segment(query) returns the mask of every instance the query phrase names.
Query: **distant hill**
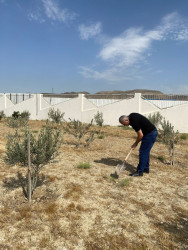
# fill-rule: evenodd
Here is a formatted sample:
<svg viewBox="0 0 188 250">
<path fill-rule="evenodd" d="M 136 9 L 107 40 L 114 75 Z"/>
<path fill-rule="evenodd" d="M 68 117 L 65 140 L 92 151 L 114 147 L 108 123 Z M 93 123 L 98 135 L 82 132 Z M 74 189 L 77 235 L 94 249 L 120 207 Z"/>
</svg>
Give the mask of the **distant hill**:
<svg viewBox="0 0 188 250">
<path fill-rule="evenodd" d="M 75 91 L 60 93 L 61 94 L 53 93 L 42 93 L 46 96 L 51 96 L 55 95 L 56 97 L 59 96 L 65 95 L 67 96 L 71 96 L 80 94 L 84 94 L 91 97 L 91 96 L 95 97 L 100 98 L 99 96 L 97 97 L 97 95 L 103 95 L 108 96 L 108 98 L 114 95 L 114 98 L 116 95 L 118 99 L 118 95 L 126 95 L 131 94 L 140 93 L 144 95 L 164 95 L 161 91 L 145 89 L 133 89 L 135 90 L 120 91 L 122 90 L 107 91 L 103 91 L 97 92 L 93 94 L 88 93 L 90 92 L 83 91 L 73 92 Z"/>
<path fill-rule="evenodd" d="M 98 94 L 112 95 L 115 94 L 133 94 L 137 93 L 148 94 L 163 94 L 163 92 L 155 90 L 143 89 L 133 89 L 135 90 L 120 91 L 122 90 L 107 91 L 103 91 L 97 92 L 91 95 Z M 78 92 L 65 92 L 61 94 L 64 94 L 90 94 L 89 92 L 84 91 L 80 91 Z"/>
<path fill-rule="evenodd" d="M 135 90 L 121 91 L 116 90 L 114 91 L 101 91 L 94 94 L 104 94 L 109 95 L 113 94 L 111 95 L 116 94 L 133 94 L 137 93 L 148 94 L 164 94 L 160 91 L 155 90 L 141 89 L 133 89 Z"/>
<path fill-rule="evenodd" d="M 90 93 L 85 91 L 81 91 L 79 92 L 65 92 L 61 94 L 90 94 Z"/>
</svg>

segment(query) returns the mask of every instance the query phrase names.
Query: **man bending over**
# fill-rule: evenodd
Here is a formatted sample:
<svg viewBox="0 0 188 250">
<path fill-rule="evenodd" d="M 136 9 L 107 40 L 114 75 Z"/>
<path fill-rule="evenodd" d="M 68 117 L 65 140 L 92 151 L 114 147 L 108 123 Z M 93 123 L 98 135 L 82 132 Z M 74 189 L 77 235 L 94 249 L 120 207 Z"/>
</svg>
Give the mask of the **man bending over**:
<svg viewBox="0 0 188 250">
<path fill-rule="evenodd" d="M 139 151 L 139 163 L 137 167 L 137 171 L 134 173 L 130 175 L 135 177 L 139 176 L 143 176 L 143 172 L 148 173 L 149 173 L 149 168 L 150 152 L 156 140 L 158 133 L 156 127 L 144 116 L 138 113 L 131 113 L 130 115 L 126 116 L 127 115 L 122 115 L 119 119 L 119 121 L 122 125 L 127 126 L 131 125 L 134 130 L 136 131 L 137 135 L 136 141 L 134 143 L 131 147 L 132 149 L 136 148 L 139 142 L 141 142 L 141 145 Z"/>
</svg>

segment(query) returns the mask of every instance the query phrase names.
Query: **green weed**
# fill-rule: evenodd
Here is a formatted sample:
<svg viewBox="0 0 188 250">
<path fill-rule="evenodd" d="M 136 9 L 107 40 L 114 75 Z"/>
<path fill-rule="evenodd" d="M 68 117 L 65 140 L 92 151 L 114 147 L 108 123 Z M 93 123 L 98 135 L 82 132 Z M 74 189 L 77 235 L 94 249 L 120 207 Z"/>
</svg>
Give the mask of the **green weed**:
<svg viewBox="0 0 188 250">
<path fill-rule="evenodd" d="M 102 134 L 98 136 L 98 139 L 104 139 L 104 134 Z"/>
<path fill-rule="evenodd" d="M 166 159 L 165 158 L 164 156 L 158 156 L 157 159 L 161 161 L 163 163 L 164 163 Z"/>
<path fill-rule="evenodd" d="M 120 187 L 124 187 L 129 185 L 131 181 L 131 179 L 127 178 L 122 180 L 118 183 L 119 188 Z"/>
<path fill-rule="evenodd" d="M 182 135 L 181 133 L 180 139 L 185 140 L 187 140 L 188 138 L 188 133 L 183 133 Z"/>
<path fill-rule="evenodd" d="M 118 125 L 118 127 L 122 128 L 124 130 L 133 130 L 133 128 L 128 126 Z"/>
<path fill-rule="evenodd" d="M 76 167 L 82 169 L 87 169 L 91 167 L 90 164 L 91 163 L 81 163 Z"/>
</svg>

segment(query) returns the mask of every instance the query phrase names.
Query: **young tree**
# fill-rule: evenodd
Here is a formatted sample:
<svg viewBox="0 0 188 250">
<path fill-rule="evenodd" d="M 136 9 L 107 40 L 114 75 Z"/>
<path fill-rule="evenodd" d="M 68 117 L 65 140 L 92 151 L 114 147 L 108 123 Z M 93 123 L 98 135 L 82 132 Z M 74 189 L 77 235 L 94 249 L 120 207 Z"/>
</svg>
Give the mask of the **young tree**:
<svg viewBox="0 0 188 250">
<path fill-rule="evenodd" d="M 177 144 L 179 137 L 179 133 L 177 130 L 175 133 L 174 128 L 169 121 L 166 121 L 165 118 L 164 118 L 161 123 L 161 129 L 159 130 L 160 134 L 160 137 L 163 143 L 168 146 L 170 157 L 170 164 L 173 165 L 174 165 L 175 148 L 175 144 Z"/>
<path fill-rule="evenodd" d="M 60 123 L 63 119 L 65 113 L 63 113 L 58 109 L 56 110 L 51 108 L 48 113 L 48 116 L 51 121 L 57 123 L 55 124 L 60 124 Z"/>
<path fill-rule="evenodd" d="M 94 133 L 95 135 L 96 131 L 91 130 L 91 125 L 92 127 L 93 120 L 90 120 L 92 121 L 88 124 L 80 122 L 82 121 L 76 120 L 71 120 L 69 117 L 70 122 L 67 123 L 66 126 L 63 127 L 65 131 L 69 134 L 73 135 L 77 140 L 76 147 L 80 147 L 81 143 L 81 139 L 84 139 L 85 141 L 85 145 L 86 147 L 90 145 L 90 144 L 94 139 Z"/>
<path fill-rule="evenodd" d="M 5 118 L 5 122 L 7 126 L 13 128 L 18 128 L 16 129 L 27 126 L 28 122 L 28 120 L 19 116 L 18 118 L 10 117 Z"/>
<path fill-rule="evenodd" d="M 94 120 L 99 127 L 100 127 L 99 134 L 101 134 L 101 132 L 104 120 L 103 117 L 103 113 L 98 111 L 96 115 L 94 115 Z"/>
<path fill-rule="evenodd" d="M 5 117 L 4 111 L 0 111 L 0 120 Z"/>
<path fill-rule="evenodd" d="M 25 110 L 26 111 L 23 111 L 20 115 L 21 118 L 27 120 L 29 120 L 31 113 L 30 115 L 29 111 Z"/>
<path fill-rule="evenodd" d="M 12 117 L 15 119 L 16 119 L 20 117 L 20 112 L 19 111 L 15 111 L 12 113 Z"/>
<path fill-rule="evenodd" d="M 103 125 L 104 120 L 103 117 L 103 113 L 98 111 L 96 115 L 94 115 L 94 120 L 98 126 L 102 127 Z"/>
<path fill-rule="evenodd" d="M 161 122 L 163 117 L 160 113 L 161 112 L 157 112 L 157 113 L 152 114 L 154 115 L 149 114 L 148 118 L 150 122 L 156 126 L 156 128 L 158 128 Z"/>
<path fill-rule="evenodd" d="M 31 178 L 31 192 L 32 194 L 37 185 L 38 176 L 41 169 L 55 157 L 57 156 L 57 153 L 61 145 L 62 141 L 62 135 L 60 129 L 54 129 L 48 121 L 47 121 L 45 126 L 40 132 L 38 136 L 36 137 L 26 128 L 23 134 L 16 128 L 14 134 L 9 134 L 7 139 L 6 150 L 5 162 L 10 165 L 16 164 L 20 164 L 26 167 L 28 164 L 28 134 L 30 134 L 30 146 Z M 26 192 L 28 195 L 28 191 L 26 187 Z"/>
<path fill-rule="evenodd" d="M 27 111 L 23 111 L 21 114 L 19 111 L 14 111 L 11 117 L 8 117 L 5 119 L 6 125 L 12 128 L 16 128 L 25 127 L 28 123 L 30 115 L 31 114 Z"/>
</svg>

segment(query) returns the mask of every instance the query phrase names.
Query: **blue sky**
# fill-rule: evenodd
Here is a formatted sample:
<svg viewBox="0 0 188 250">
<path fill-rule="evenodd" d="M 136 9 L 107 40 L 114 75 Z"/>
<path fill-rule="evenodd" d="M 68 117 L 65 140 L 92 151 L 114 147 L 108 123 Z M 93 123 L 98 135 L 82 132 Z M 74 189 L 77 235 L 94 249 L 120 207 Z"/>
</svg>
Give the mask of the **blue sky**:
<svg viewBox="0 0 188 250">
<path fill-rule="evenodd" d="M 54 0 L 0 0 L 0 92 L 31 92 L 35 93 L 52 92 L 60 93 L 74 91 L 87 91 L 91 93 L 102 91 L 141 89 L 152 89 L 159 90 L 165 93 L 188 94 L 188 0 L 182 0 Z"/>
</svg>

